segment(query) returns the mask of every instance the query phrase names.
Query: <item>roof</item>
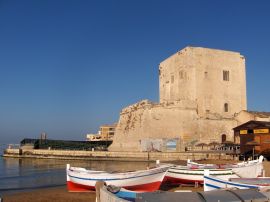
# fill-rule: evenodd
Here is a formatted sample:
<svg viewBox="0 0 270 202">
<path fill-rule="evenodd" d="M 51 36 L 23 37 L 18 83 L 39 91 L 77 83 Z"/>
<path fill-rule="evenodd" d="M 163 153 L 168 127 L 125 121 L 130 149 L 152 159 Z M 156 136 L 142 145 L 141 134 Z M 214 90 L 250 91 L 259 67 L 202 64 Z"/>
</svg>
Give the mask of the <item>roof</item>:
<svg viewBox="0 0 270 202">
<path fill-rule="evenodd" d="M 102 127 L 112 127 L 112 128 L 117 126 L 117 123 L 113 123 L 115 124 L 106 124 L 99 126 Z"/>
<path fill-rule="evenodd" d="M 246 111 L 249 113 L 261 118 L 265 118 L 270 117 L 270 112 L 265 112 L 251 111 Z"/>
<path fill-rule="evenodd" d="M 247 130 L 252 129 L 270 128 L 270 122 L 262 121 L 256 121 L 252 120 L 250 121 L 249 121 L 245 123 L 234 128 L 232 129 L 235 131 L 245 129 Z"/>
<path fill-rule="evenodd" d="M 186 46 L 186 47 L 182 49 L 171 55 L 165 59 L 161 62 L 160 61 L 160 66 L 162 66 L 162 63 L 166 62 L 167 60 L 174 59 L 172 58 L 187 51 L 198 51 L 205 50 L 203 51 L 207 54 L 212 53 L 216 53 L 214 54 L 220 53 L 224 54 L 224 53 L 232 55 L 239 56 L 243 59 L 244 59 L 244 56 L 241 55 L 240 52 L 225 50 L 217 49 L 213 48 L 209 48 L 196 46 Z"/>
</svg>

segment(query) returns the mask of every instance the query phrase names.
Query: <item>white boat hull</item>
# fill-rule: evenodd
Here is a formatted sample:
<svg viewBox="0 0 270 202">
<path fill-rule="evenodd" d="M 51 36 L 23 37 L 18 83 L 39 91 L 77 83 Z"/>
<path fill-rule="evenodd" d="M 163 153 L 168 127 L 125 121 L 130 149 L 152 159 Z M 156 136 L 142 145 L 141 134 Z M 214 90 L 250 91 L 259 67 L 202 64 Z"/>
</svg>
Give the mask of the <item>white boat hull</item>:
<svg viewBox="0 0 270 202">
<path fill-rule="evenodd" d="M 216 168 L 230 169 L 241 178 L 255 178 L 262 175 L 263 167 L 262 162 L 264 157 L 260 155 L 259 159 L 254 160 L 250 161 L 233 164 L 224 165 L 210 164 L 201 164 L 193 162 L 189 160 L 188 159 L 187 166 L 190 168 L 196 168 L 205 169 Z"/>
<path fill-rule="evenodd" d="M 99 172 L 101 173 L 93 172 L 89 172 L 81 170 L 74 170 L 67 168 L 67 185 L 69 191 L 91 191 L 95 190 L 95 185 L 97 181 L 104 181 L 108 185 L 113 185 L 124 188 L 132 190 L 141 191 L 154 191 L 159 189 L 161 183 L 169 167 L 170 166 L 162 166 L 152 169 L 132 172 L 120 173 L 115 173 Z"/>
<path fill-rule="evenodd" d="M 260 188 L 261 186 L 256 185 L 244 184 L 221 179 L 220 178 L 209 175 L 208 176 L 204 176 L 204 191 L 210 191 L 220 189 L 234 189 L 232 188 L 243 189 Z"/>
<path fill-rule="evenodd" d="M 166 175 L 165 180 L 167 183 L 178 184 L 192 184 L 197 182 L 198 183 L 203 184 L 204 169 L 191 169 L 187 167 L 183 166 L 177 166 L 169 169 Z M 224 179 L 226 180 L 232 178 L 238 178 L 238 177 L 232 170 L 228 169 L 210 169 L 210 174 L 216 176 L 221 177 L 219 178 Z"/>
</svg>

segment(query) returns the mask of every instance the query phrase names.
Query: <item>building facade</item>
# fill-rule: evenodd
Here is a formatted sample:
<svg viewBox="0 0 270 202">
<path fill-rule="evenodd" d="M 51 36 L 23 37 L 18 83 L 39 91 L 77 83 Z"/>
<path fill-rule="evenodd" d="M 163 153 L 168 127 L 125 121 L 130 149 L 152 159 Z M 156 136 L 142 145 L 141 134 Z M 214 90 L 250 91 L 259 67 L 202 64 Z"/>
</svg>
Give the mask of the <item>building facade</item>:
<svg viewBox="0 0 270 202">
<path fill-rule="evenodd" d="M 102 140 L 112 140 L 114 136 L 115 132 L 115 129 L 117 124 L 111 124 L 109 125 L 102 125 L 100 128 L 99 134 L 100 134 Z"/>
</svg>

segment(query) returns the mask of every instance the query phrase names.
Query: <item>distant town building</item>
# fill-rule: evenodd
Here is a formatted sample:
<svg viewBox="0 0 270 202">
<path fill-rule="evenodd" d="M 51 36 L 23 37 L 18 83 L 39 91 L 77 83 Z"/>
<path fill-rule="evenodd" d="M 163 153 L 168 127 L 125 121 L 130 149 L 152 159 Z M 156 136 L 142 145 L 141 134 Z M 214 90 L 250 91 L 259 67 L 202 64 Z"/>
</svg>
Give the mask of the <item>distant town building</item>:
<svg viewBox="0 0 270 202">
<path fill-rule="evenodd" d="M 100 126 L 100 135 L 102 140 L 112 140 L 114 136 L 115 132 L 115 127 L 116 129 L 117 124 L 112 124 L 110 125 L 104 125 Z"/>
<path fill-rule="evenodd" d="M 141 151 L 145 141 L 151 141 L 162 140 L 160 144 L 164 145 L 163 140 L 167 141 L 173 138 L 177 143 L 176 149 L 183 152 L 186 148 L 198 143 L 203 143 L 233 141 L 234 137 L 233 128 L 254 118 L 261 116 L 247 111 L 246 81 L 245 62 L 244 56 L 237 52 L 227 51 L 198 47 L 185 47 L 159 64 L 159 88 L 160 98 L 159 103 L 155 103 L 145 100 L 139 102 L 122 109 L 113 140 L 113 143 L 108 150 L 115 151 Z M 265 113 L 266 118 L 270 116 Z"/>
<path fill-rule="evenodd" d="M 87 134 L 86 136 L 86 140 L 89 141 L 100 141 L 101 140 L 101 136 L 98 134 Z"/>
<path fill-rule="evenodd" d="M 115 129 L 117 125 L 118 124 L 108 124 L 100 126 L 100 128 L 98 132 L 98 134 L 88 134 L 86 135 L 86 139 L 89 141 L 107 141 L 112 140 L 115 133 Z"/>
</svg>

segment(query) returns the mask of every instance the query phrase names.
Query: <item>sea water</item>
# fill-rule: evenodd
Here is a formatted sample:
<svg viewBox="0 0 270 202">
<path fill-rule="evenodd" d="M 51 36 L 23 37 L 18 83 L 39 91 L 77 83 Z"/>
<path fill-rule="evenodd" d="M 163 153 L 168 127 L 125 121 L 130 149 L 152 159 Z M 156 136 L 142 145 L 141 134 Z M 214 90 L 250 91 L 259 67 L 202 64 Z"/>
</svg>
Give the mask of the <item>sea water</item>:
<svg viewBox="0 0 270 202">
<path fill-rule="evenodd" d="M 0 193 L 12 191 L 19 191 L 38 188 L 64 185 L 65 173 L 64 166 L 63 164 L 51 161 L 43 161 L 31 159 L 7 158 L 0 157 Z"/>
<path fill-rule="evenodd" d="M 24 158 L 10 158 L 0 157 L 0 195 L 9 192 L 16 192 L 27 191 L 40 188 L 54 187 L 59 186 L 64 186 L 66 183 L 66 164 L 71 164 L 71 166 L 88 168 L 89 169 L 109 171 L 113 172 L 116 171 L 129 171 L 133 170 L 146 169 L 147 166 L 152 166 L 154 163 L 140 162 L 130 162 L 108 161 L 101 161 L 79 160 L 70 160 L 48 159 Z"/>
</svg>

